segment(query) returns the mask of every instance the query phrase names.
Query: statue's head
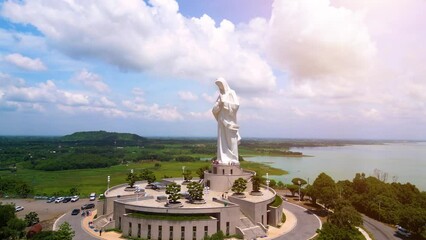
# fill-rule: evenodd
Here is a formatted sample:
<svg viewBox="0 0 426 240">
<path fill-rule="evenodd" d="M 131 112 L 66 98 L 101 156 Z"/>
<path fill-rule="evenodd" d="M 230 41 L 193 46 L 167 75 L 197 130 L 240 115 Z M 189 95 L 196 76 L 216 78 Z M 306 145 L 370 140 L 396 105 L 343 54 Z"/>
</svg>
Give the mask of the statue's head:
<svg viewBox="0 0 426 240">
<path fill-rule="evenodd" d="M 225 94 L 229 89 L 229 86 L 224 78 L 220 77 L 215 81 L 215 83 L 218 87 L 220 91 L 221 94 Z"/>
</svg>

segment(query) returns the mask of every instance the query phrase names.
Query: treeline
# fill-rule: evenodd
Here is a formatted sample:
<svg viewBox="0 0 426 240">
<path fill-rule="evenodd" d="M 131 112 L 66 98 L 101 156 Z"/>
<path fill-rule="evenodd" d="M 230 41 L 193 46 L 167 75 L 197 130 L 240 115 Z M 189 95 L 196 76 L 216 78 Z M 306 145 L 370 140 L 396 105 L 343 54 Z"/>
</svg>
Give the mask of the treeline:
<svg viewBox="0 0 426 240">
<path fill-rule="evenodd" d="M 347 180 L 335 182 L 331 177 L 322 172 L 315 180 L 311 186 L 305 180 L 298 178 L 293 179 L 293 184 L 287 186 L 293 195 L 298 194 L 300 188 L 300 196 L 302 200 L 307 195 L 314 204 L 318 202 L 328 209 L 336 209 L 342 201 L 346 201 L 358 211 L 377 220 L 394 225 L 397 224 L 409 230 L 420 239 L 426 239 L 426 192 L 421 192 L 415 185 L 408 183 L 403 184 L 394 182 L 388 183 L 371 176 L 367 177 L 362 173 L 357 173 L 355 177 L 352 181 Z"/>
<path fill-rule="evenodd" d="M 15 197 L 20 197 L 25 198 L 32 194 L 34 191 L 33 187 L 19 178 L 12 177 L 0 176 L 0 197 L 6 197 L 4 196 Z"/>
<path fill-rule="evenodd" d="M 398 183 L 386 183 L 374 177 L 366 177 L 365 174 L 357 174 L 351 183 L 351 181 L 341 181 L 337 183 L 337 188 L 345 198 L 350 200 L 355 208 L 359 211 L 371 217 L 386 223 L 394 224 L 398 224 L 417 234 L 423 234 L 423 237 L 426 238 L 426 192 L 420 192 L 418 188 L 414 185 L 409 183 L 404 184 Z"/>
</svg>

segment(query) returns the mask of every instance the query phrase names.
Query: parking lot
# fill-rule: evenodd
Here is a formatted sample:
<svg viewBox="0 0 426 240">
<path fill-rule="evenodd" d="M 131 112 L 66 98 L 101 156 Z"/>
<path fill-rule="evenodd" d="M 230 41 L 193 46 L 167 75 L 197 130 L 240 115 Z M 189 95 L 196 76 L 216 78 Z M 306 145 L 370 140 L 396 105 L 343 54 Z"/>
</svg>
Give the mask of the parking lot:
<svg viewBox="0 0 426 240">
<path fill-rule="evenodd" d="M 0 199 L 1 204 L 6 204 L 13 203 L 20 206 L 24 207 L 24 210 L 16 213 L 18 217 L 24 219 L 25 215 L 32 211 L 37 213 L 41 222 L 42 222 L 43 229 L 47 230 L 48 229 L 52 229 L 53 224 L 56 219 L 65 213 L 71 211 L 72 209 L 79 208 L 83 205 L 89 203 L 96 203 L 96 201 L 89 201 L 89 199 L 81 199 L 76 202 L 60 203 L 47 203 L 46 200 L 22 199 Z"/>
</svg>

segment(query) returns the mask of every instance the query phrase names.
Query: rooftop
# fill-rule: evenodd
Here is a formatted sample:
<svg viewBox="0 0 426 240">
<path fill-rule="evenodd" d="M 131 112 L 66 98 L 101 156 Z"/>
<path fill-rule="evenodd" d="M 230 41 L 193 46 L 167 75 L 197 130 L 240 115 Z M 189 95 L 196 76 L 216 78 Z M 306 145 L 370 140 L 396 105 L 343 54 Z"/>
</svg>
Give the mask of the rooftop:
<svg viewBox="0 0 426 240">
<path fill-rule="evenodd" d="M 147 188 L 147 182 L 143 181 L 141 182 L 137 182 L 134 186 L 140 189 L 144 189 L 145 192 L 141 192 L 140 194 L 135 194 L 135 191 L 125 191 L 125 188 L 129 186 L 126 184 L 116 186 L 107 191 L 105 196 L 110 197 L 125 196 L 134 195 L 134 198 L 127 198 L 122 201 L 126 201 L 128 205 L 143 206 L 157 208 L 165 208 L 166 202 L 162 201 L 157 201 L 157 196 L 167 196 L 164 190 L 155 190 Z M 227 193 L 214 191 L 209 189 L 205 189 L 203 198 L 207 202 L 204 204 L 185 204 L 187 200 L 183 199 L 179 200 L 183 203 L 183 208 L 220 208 L 224 206 L 224 203 L 212 200 L 215 198 L 222 201 L 227 202 L 227 196 L 231 196 L 233 193 L 232 191 Z M 249 192 L 245 192 L 245 196 L 244 200 L 256 203 L 257 202 L 261 202 L 274 197 L 275 193 L 265 188 L 261 188 L 261 192 L 263 193 L 263 196 L 252 196 Z M 182 179 L 166 179 L 169 181 L 173 181 L 180 185 L 181 185 L 181 193 L 187 192 L 187 185 L 182 185 L 183 181 Z M 152 196 L 154 198 L 145 198 L 148 196 Z"/>
</svg>

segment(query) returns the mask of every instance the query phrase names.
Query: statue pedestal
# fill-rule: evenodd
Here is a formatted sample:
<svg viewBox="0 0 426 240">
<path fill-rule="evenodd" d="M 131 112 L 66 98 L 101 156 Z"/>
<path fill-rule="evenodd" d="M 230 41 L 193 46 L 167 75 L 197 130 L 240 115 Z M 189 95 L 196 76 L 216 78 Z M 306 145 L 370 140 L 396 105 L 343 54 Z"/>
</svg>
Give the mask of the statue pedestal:
<svg viewBox="0 0 426 240">
<path fill-rule="evenodd" d="M 248 180 L 253 176 L 253 172 L 249 171 L 245 171 L 238 165 L 229 165 L 213 164 L 211 170 L 205 172 L 204 177 L 205 184 L 212 190 L 220 192 L 226 192 L 230 191 L 233 184 L 236 179 L 241 178 Z M 246 191 L 251 189 L 251 184 L 247 184 L 248 189 L 247 187 Z"/>
</svg>

